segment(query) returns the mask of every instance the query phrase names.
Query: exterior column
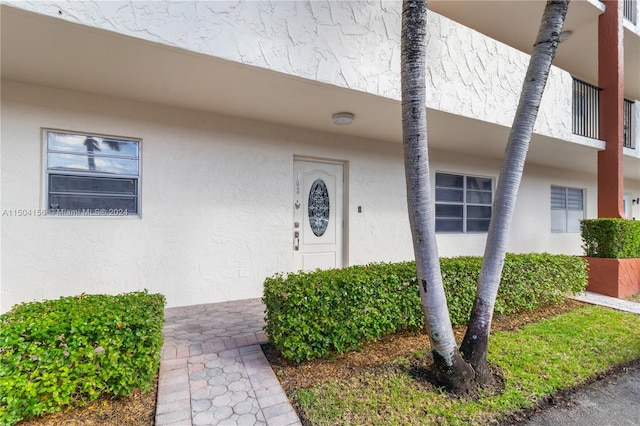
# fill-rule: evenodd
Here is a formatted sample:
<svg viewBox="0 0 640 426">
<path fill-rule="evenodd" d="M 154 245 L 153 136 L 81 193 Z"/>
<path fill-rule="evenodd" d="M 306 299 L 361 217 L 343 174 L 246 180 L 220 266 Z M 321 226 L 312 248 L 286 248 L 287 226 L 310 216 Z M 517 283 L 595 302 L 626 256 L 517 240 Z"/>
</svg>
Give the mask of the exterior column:
<svg viewBox="0 0 640 426">
<path fill-rule="evenodd" d="M 606 0 L 605 4 L 606 10 L 599 18 L 598 31 L 598 64 L 599 80 L 598 84 L 601 89 L 599 102 L 600 122 L 600 138 L 606 142 L 606 150 L 598 152 L 598 217 L 621 218 L 625 217 L 623 209 L 623 193 L 624 189 L 623 170 L 623 109 L 624 89 L 623 0 Z"/>
</svg>

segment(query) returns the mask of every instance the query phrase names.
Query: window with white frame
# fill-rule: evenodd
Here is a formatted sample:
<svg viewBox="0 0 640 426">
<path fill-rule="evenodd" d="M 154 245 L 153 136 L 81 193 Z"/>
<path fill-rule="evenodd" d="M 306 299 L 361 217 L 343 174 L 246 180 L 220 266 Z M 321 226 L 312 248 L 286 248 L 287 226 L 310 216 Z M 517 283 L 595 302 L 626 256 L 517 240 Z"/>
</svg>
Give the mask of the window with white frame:
<svg viewBox="0 0 640 426">
<path fill-rule="evenodd" d="M 44 135 L 46 147 L 46 197 L 47 209 L 50 214 L 78 216 L 130 216 L 139 214 L 140 146 L 139 140 L 45 130 Z"/>
<path fill-rule="evenodd" d="M 580 220 L 584 219 L 584 189 L 555 186 L 551 186 L 551 231 L 557 233 L 575 233 L 580 232 Z"/>
<path fill-rule="evenodd" d="M 463 233 L 487 232 L 489 227 L 493 198 L 493 178 L 469 176 L 446 173 L 436 173 L 435 181 L 436 215 L 436 232 Z"/>
</svg>

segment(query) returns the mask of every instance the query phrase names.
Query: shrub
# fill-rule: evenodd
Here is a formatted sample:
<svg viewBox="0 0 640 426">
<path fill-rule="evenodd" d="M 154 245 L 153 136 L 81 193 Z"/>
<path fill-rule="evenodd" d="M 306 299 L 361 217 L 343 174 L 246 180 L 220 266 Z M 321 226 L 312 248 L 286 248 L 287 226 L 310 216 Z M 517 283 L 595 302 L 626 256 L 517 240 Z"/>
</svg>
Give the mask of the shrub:
<svg viewBox="0 0 640 426">
<path fill-rule="evenodd" d="M 263 300 L 266 306 L 266 332 L 271 342 L 284 356 L 297 362 L 317 358 L 324 358 L 358 348 L 367 340 L 376 340 L 387 334 L 403 330 L 419 330 L 424 323 L 416 280 L 415 261 L 389 264 L 373 264 L 339 269 L 271 276 L 265 280 Z M 546 254 L 529 254 L 521 255 L 507 254 L 500 288 L 495 308 L 495 313 L 508 314 L 537 307 L 546 302 L 558 302 L 568 293 L 576 293 L 583 290 L 587 284 L 586 261 L 578 257 Z M 481 257 L 441 258 L 442 273 L 452 322 L 456 327 L 467 322 L 473 303 L 481 262 Z"/>
<path fill-rule="evenodd" d="M 635 221 L 623 219 L 603 218 L 597 219 L 581 220 L 581 232 L 583 243 L 582 247 L 585 251 L 586 256 L 590 257 L 609 258 L 640 258 L 640 221 Z"/>
<path fill-rule="evenodd" d="M 0 317 L 0 424 L 13 424 L 22 419 L 56 411 L 67 405 L 80 406 L 103 395 L 126 396 L 136 388 L 148 391 L 158 370 L 162 340 L 164 296 L 144 291 L 114 296 L 102 295 L 82 295 L 40 302 L 22 303 Z"/>
</svg>

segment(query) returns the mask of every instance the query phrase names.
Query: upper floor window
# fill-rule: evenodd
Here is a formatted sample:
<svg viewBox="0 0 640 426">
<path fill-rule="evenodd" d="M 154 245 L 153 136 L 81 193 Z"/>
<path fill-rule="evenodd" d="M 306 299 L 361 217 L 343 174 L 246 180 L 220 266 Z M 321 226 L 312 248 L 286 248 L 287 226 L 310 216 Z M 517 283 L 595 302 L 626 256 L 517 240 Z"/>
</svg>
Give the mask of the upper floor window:
<svg viewBox="0 0 640 426">
<path fill-rule="evenodd" d="M 76 216 L 126 216 L 139 214 L 140 144 L 138 140 L 54 131 L 45 131 L 46 155 L 46 200 L 48 212 L 52 214 Z"/>
<path fill-rule="evenodd" d="M 461 233 L 484 232 L 488 231 L 492 208 L 493 196 L 493 179 L 489 178 L 443 173 L 436 173 L 435 191 L 436 205 L 436 232 L 454 232 Z"/>
<path fill-rule="evenodd" d="M 573 233 L 580 232 L 580 220 L 584 219 L 584 190 L 580 189 L 555 186 L 551 186 L 551 231 L 559 233 Z"/>
</svg>

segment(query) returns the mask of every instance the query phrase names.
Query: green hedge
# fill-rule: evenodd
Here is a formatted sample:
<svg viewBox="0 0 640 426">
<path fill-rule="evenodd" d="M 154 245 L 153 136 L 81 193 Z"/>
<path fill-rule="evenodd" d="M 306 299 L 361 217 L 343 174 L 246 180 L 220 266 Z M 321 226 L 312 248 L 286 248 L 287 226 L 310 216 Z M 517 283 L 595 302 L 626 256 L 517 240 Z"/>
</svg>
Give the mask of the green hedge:
<svg viewBox="0 0 640 426">
<path fill-rule="evenodd" d="M 416 281 L 415 261 L 390 264 L 374 264 L 330 270 L 271 276 L 265 280 L 263 300 L 266 306 L 266 332 L 270 340 L 285 357 L 297 361 L 324 358 L 361 347 L 364 341 L 378 339 L 387 334 L 402 330 L 419 330 L 424 324 Z M 587 282 L 586 261 L 578 257 L 546 254 L 507 254 L 501 285 L 495 308 L 497 314 L 507 314 L 535 308 L 546 302 L 558 302 L 568 293 L 574 294 L 585 289 Z M 481 263 L 481 257 L 441 258 L 441 265 L 452 323 L 456 326 L 466 324 L 472 307 Z"/>
<path fill-rule="evenodd" d="M 640 258 L 640 221 L 635 221 L 623 219 L 601 218 L 597 219 L 581 220 L 581 232 L 585 253 L 588 257 L 611 258 Z"/>
<path fill-rule="evenodd" d="M 22 419 L 61 410 L 65 406 L 80 406 L 103 395 L 126 396 L 136 389 L 149 390 L 159 366 L 165 301 L 164 296 L 144 291 L 114 296 L 102 295 L 85 295 L 17 305 L 9 312 L 0 317 L 0 424 L 14 424 Z"/>
</svg>

